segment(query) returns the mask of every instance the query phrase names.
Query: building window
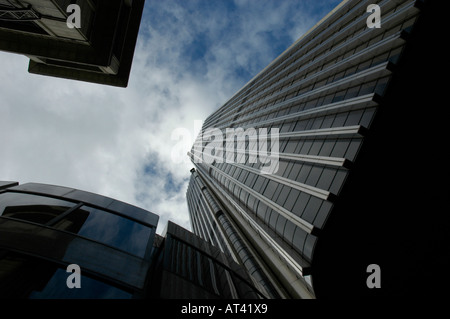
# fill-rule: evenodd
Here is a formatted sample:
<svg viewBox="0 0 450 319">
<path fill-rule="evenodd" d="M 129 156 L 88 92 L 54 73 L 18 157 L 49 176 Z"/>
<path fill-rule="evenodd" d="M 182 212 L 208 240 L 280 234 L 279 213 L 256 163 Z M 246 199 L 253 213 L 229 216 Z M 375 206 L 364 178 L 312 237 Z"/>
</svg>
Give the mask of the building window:
<svg viewBox="0 0 450 319">
<path fill-rule="evenodd" d="M 132 293 L 128 292 L 101 280 L 93 278 L 82 271 L 80 280 L 82 285 L 82 289 L 71 289 L 67 287 L 66 281 L 68 277 L 68 273 L 60 266 L 51 262 L 16 253 L 0 251 L 0 298 L 15 298 L 46 299 L 98 299 L 102 298 L 125 299 L 131 299 Z"/>
<path fill-rule="evenodd" d="M 76 205 L 75 203 L 57 199 L 42 196 L 18 193 L 7 193 L 0 194 L 0 216 L 12 218 L 41 224 L 45 224 Z"/>
</svg>

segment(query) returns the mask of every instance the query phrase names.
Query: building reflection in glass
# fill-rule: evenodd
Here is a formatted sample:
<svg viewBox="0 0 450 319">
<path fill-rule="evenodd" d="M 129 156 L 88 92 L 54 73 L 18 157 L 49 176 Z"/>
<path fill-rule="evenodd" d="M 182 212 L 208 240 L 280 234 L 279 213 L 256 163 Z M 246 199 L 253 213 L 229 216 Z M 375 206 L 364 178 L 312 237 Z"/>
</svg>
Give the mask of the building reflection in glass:
<svg viewBox="0 0 450 319">
<path fill-rule="evenodd" d="M 69 188 L 34 183 L 19 185 L 15 183 L 0 182 L 0 298 L 36 298 L 40 299 L 79 298 L 87 299 L 92 298 L 124 299 L 137 298 L 264 298 L 245 271 L 229 257 L 190 232 L 170 222 L 163 237 L 155 234 L 159 217 L 146 210 L 103 196 Z M 81 289 L 68 289 L 66 281 L 70 274 L 66 270 L 69 264 L 78 264 L 81 269 Z"/>
</svg>

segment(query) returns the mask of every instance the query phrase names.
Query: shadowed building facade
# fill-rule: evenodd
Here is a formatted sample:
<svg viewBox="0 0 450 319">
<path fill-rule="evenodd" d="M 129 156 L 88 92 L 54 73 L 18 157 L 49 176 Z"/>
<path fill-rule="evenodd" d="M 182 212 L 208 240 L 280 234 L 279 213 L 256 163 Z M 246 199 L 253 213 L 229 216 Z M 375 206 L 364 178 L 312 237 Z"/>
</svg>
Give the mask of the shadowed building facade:
<svg viewBox="0 0 450 319">
<path fill-rule="evenodd" d="M 410 126 L 430 115 L 416 113 L 411 107 L 416 103 L 430 102 L 423 76 L 429 76 L 433 59 L 433 45 L 428 38 L 434 31 L 431 5 L 424 1 L 351 1 L 344 1 L 205 120 L 200 134 L 188 155 L 194 164 L 187 194 L 193 232 L 235 258 L 265 287 L 270 295 L 285 298 L 348 297 L 409 294 L 408 287 L 417 283 L 418 272 L 412 271 L 410 265 L 424 268 L 431 259 L 415 257 L 413 250 L 435 249 L 443 234 L 442 230 L 429 232 L 421 227 L 421 205 L 435 205 L 433 195 L 422 189 L 420 202 L 414 203 L 402 200 L 399 192 L 427 179 L 429 175 L 410 174 L 415 171 L 409 158 L 418 141 L 405 136 L 419 129 Z M 252 129 L 278 132 L 276 148 L 268 149 L 274 157 L 261 152 L 274 137 L 253 142 L 249 136 Z M 371 289 L 366 285 L 367 269 L 370 264 L 380 265 L 383 275 L 383 289 Z M 370 13 L 366 11 L 370 4 L 377 4 L 381 10 L 381 28 L 370 28 L 367 23 Z M 237 138 L 225 134 L 228 128 L 242 128 L 243 133 Z M 262 170 L 277 160 L 278 169 L 271 175 Z M 233 139 L 234 148 L 230 153 L 224 140 Z M 211 132 L 223 131 L 223 136 L 211 138 Z M 433 209 L 433 221 L 444 217 Z M 421 229 L 421 240 L 416 235 L 416 229 Z M 423 285 L 435 284 L 434 278 Z"/>
<path fill-rule="evenodd" d="M 11 0 L 0 0 L 0 50 L 26 55 L 30 58 L 29 69 L 30 73 L 52 76 L 122 87 L 127 87 L 129 77 L 145 0 L 79 0 L 75 1 L 61 0 L 31 0 L 27 1 Z M 76 11 L 68 10 L 70 4 L 79 6 L 79 28 L 69 28 L 66 21 L 75 22 L 70 16 Z"/>
<path fill-rule="evenodd" d="M 32 183 L 20 185 L 15 182 L 0 182 L 0 298 L 58 299 L 63 298 L 102 299 L 190 299 L 194 298 L 215 299 L 246 299 L 265 298 L 243 268 L 218 249 L 185 229 L 169 221 L 163 236 L 155 233 L 159 217 L 149 211 L 100 195 L 65 187 Z M 69 288 L 67 281 L 71 274 L 66 268 L 73 264 L 80 266 L 80 288 Z"/>
</svg>

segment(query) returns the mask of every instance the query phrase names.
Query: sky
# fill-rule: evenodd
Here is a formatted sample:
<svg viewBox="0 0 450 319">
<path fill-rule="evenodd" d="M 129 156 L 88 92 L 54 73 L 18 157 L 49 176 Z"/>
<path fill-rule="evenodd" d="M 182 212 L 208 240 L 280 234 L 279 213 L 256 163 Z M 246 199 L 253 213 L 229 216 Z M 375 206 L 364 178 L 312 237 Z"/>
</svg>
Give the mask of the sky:
<svg viewBox="0 0 450 319">
<path fill-rule="evenodd" d="M 186 154 L 198 133 L 195 123 L 204 120 L 229 99 L 243 86 L 336 6 L 341 0 L 146 0 L 128 88 L 120 88 L 29 74 L 27 57 L 0 51 L 0 180 L 44 183 L 76 188 L 114 198 L 148 210 L 160 216 L 157 232 L 161 233 L 168 219 L 190 230 L 186 193 L 192 164 Z"/>
</svg>

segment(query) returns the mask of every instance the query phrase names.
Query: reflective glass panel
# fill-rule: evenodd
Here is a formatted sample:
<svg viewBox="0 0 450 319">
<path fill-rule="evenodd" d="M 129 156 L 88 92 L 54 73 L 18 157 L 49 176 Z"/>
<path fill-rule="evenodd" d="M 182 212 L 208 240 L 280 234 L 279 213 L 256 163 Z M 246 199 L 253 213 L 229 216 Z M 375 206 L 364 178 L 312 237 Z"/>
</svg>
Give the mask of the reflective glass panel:
<svg viewBox="0 0 450 319">
<path fill-rule="evenodd" d="M 0 259 L 0 298 L 20 298 L 43 299 L 101 299 L 105 298 L 120 299 L 128 299 L 132 297 L 132 294 L 110 285 L 106 283 L 86 276 L 82 268 L 79 280 L 80 288 L 69 288 L 67 284 L 67 279 L 72 273 L 67 272 L 53 263 L 36 258 L 29 257 L 24 255 L 9 252 Z"/>
<path fill-rule="evenodd" d="M 68 278 L 71 274 L 62 269 L 58 268 L 42 290 L 39 291 L 35 290 L 29 296 L 30 299 L 131 299 L 132 295 L 129 293 L 113 286 L 86 276 L 84 276 L 81 272 L 80 279 L 81 288 L 68 288 L 66 282 Z"/>
<path fill-rule="evenodd" d="M 79 229 L 76 233 L 81 236 L 118 248 L 140 257 L 144 257 L 149 239 L 153 229 L 123 217 L 101 210 L 86 206 L 83 206 L 69 215 L 68 218 L 63 220 L 52 227 L 60 229 L 64 229 L 64 223 L 75 215 L 85 215 L 83 224 L 78 227 Z"/>
<path fill-rule="evenodd" d="M 1 216 L 19 219 L 37 223 L 45 224 L 57 216 L 76 205 L 74 203 L 66 201 L 55 199 L 49 197 L 33 195 L 21 193 L 11 193 L 7 192 L 0 195 L 0 216 Z"/>
</svg>

